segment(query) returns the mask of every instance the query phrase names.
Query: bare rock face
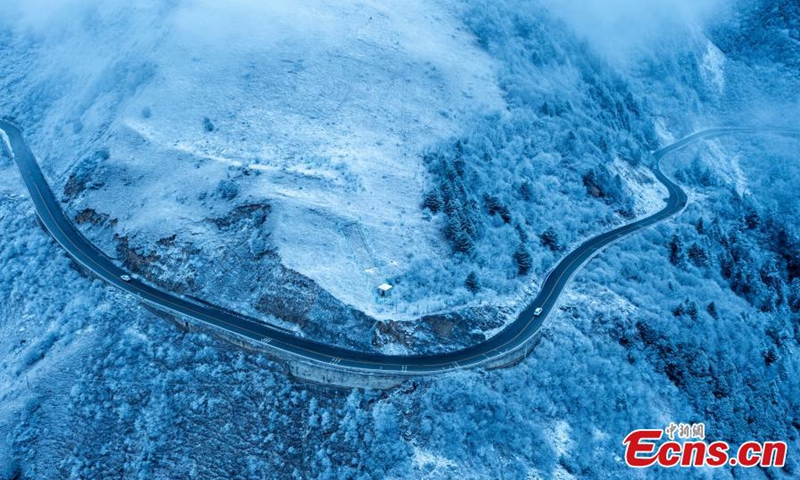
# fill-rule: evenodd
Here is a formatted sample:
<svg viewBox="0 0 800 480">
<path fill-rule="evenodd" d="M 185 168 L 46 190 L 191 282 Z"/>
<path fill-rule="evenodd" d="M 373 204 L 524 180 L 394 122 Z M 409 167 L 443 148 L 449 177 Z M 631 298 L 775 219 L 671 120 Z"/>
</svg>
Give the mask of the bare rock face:
<svg viewBox="0 0 800 480">
<path fill-rule="evenodd" d="M 64 187 L 64 201 L 72 200 L 88 189 L 96 189 L 103 186 L 102 175 L 98 175 L 98 171 L 101 167 L 104 161 L 111 157 L 108 149 L 100 149 L 93 154 L 82 159 L 73 169 Z"/>
<path fill-rule="evenodd" d="M 498 328 L 503 325 L 503 319 L 508 318 L 509 313 L 498 307 L 478 307 L 476 308 L 465 308 L 452 312 L 424 316 L 412 322 L 381 321 L 377 323 L 372 341 L 373 346 L 379 349 L 392 344 L 398 344 L 413 352 L 443 352 L 457 350 L 488 339 L 482 332 Z"/>
<path fill-rule="evenodd" d="M 91 208 L 87 208 L 76 214 L 74 218 L 76 223 L 79 225 L 83 225 L 87 224 L 95 226 L 109 226 L 114 227 L 118 222 L 117 218 L 111 219 L 108 214 L 98 212 Z"/>
<path fill-rule="evenodd" d="M 308 314 L 322 291 L 312 280 L 280 265 L 277 273 L 269 278 L 265 278 L 261 286 L 262 293 L 256 302 L 255 307 L 258 311 L 305 328 L 308 322 Z"/>
<path fill-rule="evenodd" d="M 133 247 L 128 236 L 114 235 L 117 256 L 127 269 L 141 276 L 153 284 L 170 291 L 181 294 L 193 291 L 197 288 L 196 271 L 190 260 L 201 252 L 190 242 L 177 242 L 175 235 L 157 240 L 155 247 L 151 248 Z"/>
<path fill-rule="evenodd" d="M 263 226 L 266 221 L 271 210 L 271 205 L 264 203 L 251 203 L 235 207 L 227 216 L 210 219 L 208 220 L 216 225 L 220 230 L 227 230 L 236 227 L 238 228 L 244 226 L 259 227 Z"/>
</svg>

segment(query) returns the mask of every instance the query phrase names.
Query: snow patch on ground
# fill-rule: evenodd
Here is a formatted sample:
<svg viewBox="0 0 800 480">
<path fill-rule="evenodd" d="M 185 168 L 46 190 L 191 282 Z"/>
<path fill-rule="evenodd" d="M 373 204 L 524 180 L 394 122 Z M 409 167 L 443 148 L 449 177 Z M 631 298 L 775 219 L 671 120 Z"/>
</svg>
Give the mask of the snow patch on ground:
<svg viewBox="0 0 800 480">
<path fill-rule="evenodd" d="M 564 421 L 557 421 L 554 426 L 553 430 L 549 431 L 549 438 L 553 447 L 558 455 L 561 456 L 569 455 L 572 449 L 572 445 L 573 443 L 570 438 L 570 431 L 571 429 L 568 423 Z"/>
<path fill-rule="evenodd" d="M 612 163 L 608 164 L 608 168 L 611 173 L 620 175 L 630 193 L 633 199 L 637 216 L 647 216 L 655 213 L 665 207 L 665 200 L 668 196 L 668 191 L 665 186 L 658 181 L 653 173 L 649 169 L 643 168 L 633 168 L 629 163 L 624 161 L 617 157 Z"/>
<path fill-rule="evenodd" d="M 725 89 L 725 73 L 724 68 L 726 59 L 723 52 L 708 39 L 706 42 L 706 50 L 700 63 L 702 75 L 706 84 L 712 86 L 717 94 L 723 94 Z"/>
<path fill-rule="evenodd" d="M 429 476 L 434 475 L 437 469 L 449 469 L 456 468 L 457 464 L 450 459 L 422 449 L 414 445 L 413 450 L 412 465 L 417 469 L 427 471 Z"/>
<path fill-rule="evenodd" d="M 593 285 L 591 290 L 584 290 L 583 284 L 579 284 L 580 289 L 576 288 L 568 288 L 563 292 L 559 301 L 559 305 L 588 305 L 592 311 L 612 311 L 627 315 L 631 315 L 635 313 L 638 307 L 626 298 L 615 292 L 606 286 L 597 284 Z M 564 319 L 565 315 L 560 315 L 558 319 Z"/>
<path fill-rule="evenodd" d="M 13 150 L 11 146 L 10 140 L 5 132 L 6 131 L 0 130 L 0 138 L 2 138 L 3 143 L 6 154 L 13 160 L 14 158 L 14 154 Z"/>
<path fill-rule="evenodd" d="M 657 118 L 654 122 L 655 131 L 658 138 L 661 139 L 661 144 L 666 146 L 671 144 L 675 142 L 675 137 L 669 128 L 666 122 L 666 119 L 662 117 L 663 118 Z"/>
<path fill-rule="evenodd" d="M 740 194 L 747 192 L 747 178 L 740 164 L 740 157 L 728 151 L 723 147 L 725 140 L 724 138 L 719 140 L 713 140 L 705 142 L 701 151 L 697 154 L 702 158 L 703 162 L 711 166 L 716 175 L 721 176 L 725 182 L 735 185 L 736 191 Z"/>
</svg>

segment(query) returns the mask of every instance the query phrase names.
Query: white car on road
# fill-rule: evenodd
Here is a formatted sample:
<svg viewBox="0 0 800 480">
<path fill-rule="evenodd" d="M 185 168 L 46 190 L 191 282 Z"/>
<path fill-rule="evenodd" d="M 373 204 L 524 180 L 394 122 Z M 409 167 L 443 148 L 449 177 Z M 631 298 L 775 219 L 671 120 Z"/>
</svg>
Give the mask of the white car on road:
<svg viewBox="0 0 800 480">
<path fill-rule="evenodd" d="M 543 311 L 541 307 L 537 307 L 533 312 L 534 317 L 535 316 L 538 316 L 542 314 Z"/>
<path fill-rule="evenodd" d="M 121 276 L 120 274 L 120 279 L 126 282 L 130 282 L 132 277 L 126 274 L 122 274 Z"/>
</svg>

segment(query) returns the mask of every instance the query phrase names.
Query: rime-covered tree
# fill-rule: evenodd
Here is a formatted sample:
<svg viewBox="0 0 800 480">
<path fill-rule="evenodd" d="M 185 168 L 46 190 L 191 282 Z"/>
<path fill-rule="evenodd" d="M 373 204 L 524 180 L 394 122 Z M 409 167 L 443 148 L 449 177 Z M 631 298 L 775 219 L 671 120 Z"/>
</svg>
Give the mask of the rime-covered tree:
<svg viewBox="0 0 800 480">
<path fill-rule="evenodd" d="M 532 258 L 530 254 L 524 245 L 520 244 L 516 250 L 513 255 L 514 260 L 518 268 L 518 275 L 524 275 L 528 274 L 532 266 Z"/>
<path fill-rule="evenodd" d="M 467 277 L 465 281 L 465 286 L 472 294 L 476 293 L 481 290 L 481 285 L 478 277 L 476 272 L 472 271 Z"/>
<path fill-rule="evenodd" d="M 680 237 L 675 233 L 669 243 L 669 259 L 671 264 L 676 266 L 680 264 L 684 256 L 683 251 L 683 245 Z"/>
<path fill-rule="evenodd" d="M 549 227 L 540 235 L 541 244 L 547 248 L 552 251 L 557 251 L 561 249 L 558 234 L 553 227 Z"/>
<path fill-rule="evenodd" d="M 431 191 L 426 194 L 423 200 L 423 207 L 429 210 L 434 214 L 439 212 L 442 206 L 442 201 L 437 191 Z"/>
<path fill-rule="evenodd" d="M 708 265 L 708 256 L 704 248 L 696 243 L 692 243 L 690 247 L 688 252 L 688 256 L 690 260 L 695 266 L 700 267 Z"/>
</svg>

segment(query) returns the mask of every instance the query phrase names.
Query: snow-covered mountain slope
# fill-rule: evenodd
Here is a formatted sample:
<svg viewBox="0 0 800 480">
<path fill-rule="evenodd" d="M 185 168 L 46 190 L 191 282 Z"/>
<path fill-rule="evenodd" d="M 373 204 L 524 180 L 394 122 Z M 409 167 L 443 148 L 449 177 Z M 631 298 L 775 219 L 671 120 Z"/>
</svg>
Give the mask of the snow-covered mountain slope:
<svg viewBox="0 0 800 480">
<path fill-rule="evenodd" d="M 717 15 L 671 21 L 665 33 L 641 2 L 613 1 L 614 8 L 581 11 L 528 1 L 380 4 L 281 4 L 181 2 L 49 1 L 13 2 L 0 18 L 0 114 L 17 117 L 70 213 L 90 237 L 137 272 L 185 294 L 204 296 L 327 342 L 388 350 L 447 348 L 479 340 L 501 326 L 569 244 L 656 207 L 661 194 L 649 179 L 646 151 L 699 128 L 742 121 L 792 125 L 798 96 L 796 1 L 729 1 Z M 78 272 L 39 228 L 12 161 L 0 153 L 0 435 L 0 478 L 640 478 L 623 463 L 621 442 L 632 429 L 705 421 L 709 440 L 785 440 L 790 464 L 782 470 L 647 470 L 646 475 L 668 478 L 792 478 L 797 475 L 800 252 L 797 217 L 797 139 L 736 136 L 694 146 L 671 159 L 667 168 L 690 192 L 691 203 L 682 216 L 611 247 L 576 276 L 530 357 L 512 369 L 467 372 L 409 383 L 389 392 L 344 392 L 296 383 L 282 365 L 199 332 L 183 334 L 136 303 Z M 582 29 L 613 18 L 628 4 L 623 18 L 647 30 L 622 57 L 607 54 L 617 41 Z M 375 256 L 379 278 L 395 282 L 395 296 L 384 304 L 350 287 L 372 292 L 362 264 Z M 466 286 L 472 272 L 479 290 Z M 372 156 L 386 163 L 369 169 Z"/>
<path fill-rule="evenodd" d="M 254 2 L 171 4 L 144 1 L 134 6 L 110 2 L 100 5 L 79 2 L 63 11 L 77 22 L 65 27 L 58 11 L 39 19 L 35 6 L 17 4 L 6 20 L 5 110 L 25 126 L 57 187 L 63 189 L 68 209 L 90 221 L 106 218 L 114 225 L 92 236 L 112 253 L 121 247 L 112 237 L 130 239 L 130 248 L 151 249 L 163 238 L 188 245 L 206 257 L 189 265 L 169 265 L 175 276 L 161 281 L 247 310 L 261 296 L 238 292 L 220 296 L 212 284 L 226 281 L 223 277 L 191 283 L 201 269 L 266 271 L 276 266 L 245 265 L 258 259 L 225 255 L 253 233 L 221 232 L 208 219 L 233 215 L 241 205 L 269 205 L 269 221 L 251 240 L 275 249 L 283 265 L 315 282 L 341 300 L 374 314 L 387 315 L 393 307 L 376 303 L 374 287 L 397 271 L 408 271 L 408 255 L 442 261 L 437 229 L 423 218 L 419 209 L 425 177 L 420 152 L 459 131 L 465 118 L 502 111 L 505 106 L 490 57 L 477 44 L 449 6 L 423 3 L 389 6 L 378 3 L 275 3 L 265 6 Z"/>
<path fill-rule="evenodd" d="M 663 194 L 641 160 L 656 143 L 653 121 L 644 117 L 627 84 L 573 36 L 554 25 L 540 9 L 529 9 L 513 24 L 490 9 L 466 4 L 429 3 L 395 6 L 372 3 L 259 4 L 240 0 L 223 6 L 216 2 L 123 4 L 80 2 L 45 13 L 27 2 L 14 5 L 4 23 L 4 110 L 21 122 L 71 214 L 91 238 L 135 272 L 164 287 L 224 305 L 315 338 L 363 348 L 448 348 L 481 340 L 515 316 L 551 266 L 572 245 L 602 229 L 657 209 Z M 468 167 L 455 180 L 443 178 L 462 157 Z M 395 286 L 390 299 L 379 298 L 375 288 L 386 280 Z M 432 197 L 444 204 L 442 214 L 425 204 Z M 517 28 L 521 34 L 509 38 L 504 31 Z"/>
</svg>

